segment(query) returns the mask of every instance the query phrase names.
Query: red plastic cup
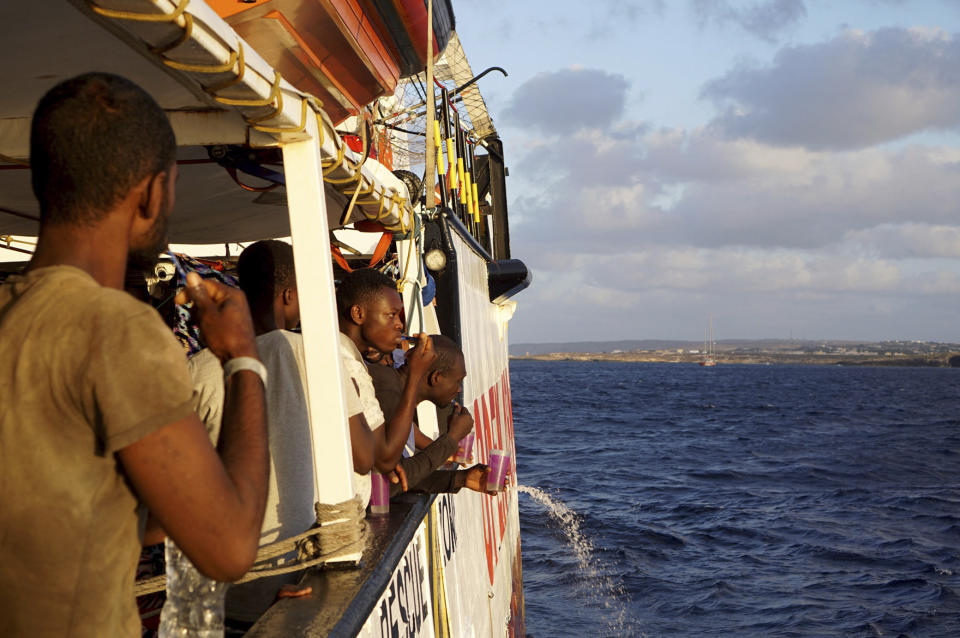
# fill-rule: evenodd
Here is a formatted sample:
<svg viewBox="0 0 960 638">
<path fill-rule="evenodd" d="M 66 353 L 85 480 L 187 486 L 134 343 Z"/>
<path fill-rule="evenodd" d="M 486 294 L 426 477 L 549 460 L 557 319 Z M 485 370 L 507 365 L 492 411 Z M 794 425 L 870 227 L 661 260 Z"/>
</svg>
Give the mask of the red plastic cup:
<svg viewBox="0 0 960 638">
<path fill-rule="evenodd" d="M 458 449 L 454 457 L 454 461 L 461 464 L 466 464 L 472 460 L 472 451 L 475 439 L 475 433 L 470 433 L 463 438 L 459 443 Z"/>
<path fill-rule="evenodd" d="M 370 510 L 372 515 L 383 515 L 389 513 L 390 485 L 389 480 L 382 474 L 376 471 L 370 471 L 372 485 L 370 503 Z"/>
<path fill-rule="evenodd" d="M 489 492 L 498 492 L 502 491 L 505 475 L 510 462 L 509 454 L 502 450 L 494 449 L 489 452 L 489 463 L 490 471 L 487 477 L 486 490 Z"/>
</svg>

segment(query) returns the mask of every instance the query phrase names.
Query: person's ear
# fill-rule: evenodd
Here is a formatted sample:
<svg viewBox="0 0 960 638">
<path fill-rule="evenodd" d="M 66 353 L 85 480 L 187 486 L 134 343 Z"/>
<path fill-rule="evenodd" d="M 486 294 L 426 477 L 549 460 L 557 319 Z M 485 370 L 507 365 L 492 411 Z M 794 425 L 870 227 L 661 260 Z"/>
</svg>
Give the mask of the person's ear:
<svg viewBox="0 0 960 638">
<path fill-rule="evenodd" d="M 358 304 L 354 304 L 350 309 L 350 317 L 353 322 L 359 325 L 362 325 L 365 319 L 366 314 L 362 306 Z"/>
<path fill-rule="evenodd" d="M 165 172 L 161 172 L 145 179 L 146 183 L 141 182 L 135 188 L 142 186 L 143 189 L 140 196 L 140 205 L 138 208 L 138 214 L 143 220 L 151 222 L 163 213 L 168 174 Z"/>
<path fill-rule="evenodd" d="M 428 386 L 433 387 L 439 383 L 441 373 L 438 369 L 428 373 L 427 378 Z"/>
<path fill-rule="evenodd" d="M 296 290 L 290 287 L 284 287 L 282 294 L 282 301 L 285 306 L 290 306 L 294 301 Z"/>
</svg>

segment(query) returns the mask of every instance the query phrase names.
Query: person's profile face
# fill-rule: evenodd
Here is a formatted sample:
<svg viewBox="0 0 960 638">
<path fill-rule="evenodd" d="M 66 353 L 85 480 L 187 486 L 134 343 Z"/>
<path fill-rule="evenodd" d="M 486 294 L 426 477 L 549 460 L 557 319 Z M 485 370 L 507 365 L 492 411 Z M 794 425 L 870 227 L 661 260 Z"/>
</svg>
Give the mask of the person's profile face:
<svg viewBox="0 0 960 638">
<path fill-rule="evenodd" d="M 403 326 L 402 314 L 403 310 L 403 303 L 399 293 L 393 288 L 383 287 L 379 295 L 364 304 L 364 321 L 362 329 L 364 339 L 368 345 L 384 353 L 391 352 L 400 345 Z"/>
<path fill-rule="evenodd" d="M 444 407 L 453 402 L 462 390 L 462 383 L 466 376 L 465 362 L 463 356 L 459 356 L 455 365 L 444 371 L 439 372 L 436 376 L 433 391 L 438 407 Z"/>
</svg>

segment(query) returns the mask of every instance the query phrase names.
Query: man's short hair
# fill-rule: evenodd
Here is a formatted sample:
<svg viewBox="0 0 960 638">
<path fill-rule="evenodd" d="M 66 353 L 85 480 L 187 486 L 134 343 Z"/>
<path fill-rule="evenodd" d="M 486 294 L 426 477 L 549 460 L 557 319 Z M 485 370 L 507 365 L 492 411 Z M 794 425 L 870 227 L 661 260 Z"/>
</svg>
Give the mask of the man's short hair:
<svg viewBox="0 0 960 638">
<path fill-rule="evenodd" d="M 342 318 L 349 318 L 351 308 L 355 305 L 360 305 L 372 300 L 381 294 L 381 290 L 385 287 L 395 290 L 396 285 L 394 280 L 373 268 L 364 268 L 353 271 L 344 276 L 336 290 L 336 299 L 338 311 Z"/>
<path fill-rule="evenodd" d="M 430 336 L 437 357 L 431 365 L 429 372 L 437 371 L 444 373 L 451 369 L 463 355 L 461 348 L 454 340 L 447 336 L 440 334 L 435 334 Z"/>
<path fill-rule="evenodd" d="M 145 91 L 125 78 L 105 73 L 87 73 L 57 84 L 41 98 L 33 114 L 30 139 L 30 158 L 33 191 L 40 205 L 41 223 L 65 223 L 87 225 L 95 223 L 142 179 L 168 170 L 176 158 L 176 139 L 164 111 Z"/>
<path fill-rule="evenodd" d="M 272 304 L 274 299 L 285 288 L 296 288 L 296 279 L 292 245 L 278 240 L 263 240 L 252 244 L 243 250 L 238 259 L 237 270 L 239 285 L 247 297 L 251 307 L 262 307 Z"/>
</svg>

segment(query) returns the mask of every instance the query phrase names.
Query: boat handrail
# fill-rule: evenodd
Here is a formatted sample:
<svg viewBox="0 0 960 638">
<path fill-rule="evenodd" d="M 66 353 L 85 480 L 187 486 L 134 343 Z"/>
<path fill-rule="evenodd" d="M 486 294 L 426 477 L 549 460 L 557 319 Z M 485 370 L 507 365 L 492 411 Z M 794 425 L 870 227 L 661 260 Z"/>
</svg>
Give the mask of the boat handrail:
<svg viewBox="0 0 960 638">
<path fill-rule="evenodd" d="M 343 586 L 356 587 L 355 591 L 344 591 L 342 587 L 320 586 L 324 580 L 343 578 L 344 572 L 336 570 L 312 570 L 305 573 L 301 583 L 313 587 L 313 599 L 281 599 L 268 609 L 247 634 L 253 638 L 263 638 L 289 635 L 288 615 L 295 618 L 305 605 L 318 612 L 311 625 L 311 635 L 323 635 L 332 638 L 345 638 L 358 635 L 389 583 L 391 578 L 423 521 L 429 516 L 437 495 L 429 494 L 418 494 L 411 497 L 412 503 L 392 503 L 390 520 L 373 520 L 375 529 L 364 555 L 364 560 L 360 573 L 353 571 L 346 573 L 349 579 Z M 393 512 L 408 508 L 398 522 Z M 326 596 L 332 596 L 333 602 L 326 602 Z"/>
</svg>

